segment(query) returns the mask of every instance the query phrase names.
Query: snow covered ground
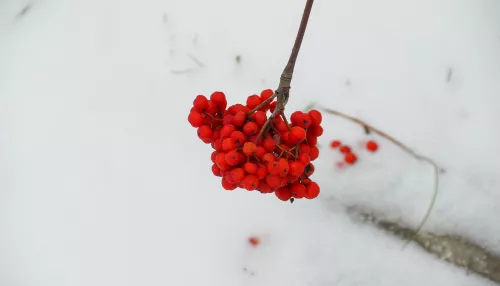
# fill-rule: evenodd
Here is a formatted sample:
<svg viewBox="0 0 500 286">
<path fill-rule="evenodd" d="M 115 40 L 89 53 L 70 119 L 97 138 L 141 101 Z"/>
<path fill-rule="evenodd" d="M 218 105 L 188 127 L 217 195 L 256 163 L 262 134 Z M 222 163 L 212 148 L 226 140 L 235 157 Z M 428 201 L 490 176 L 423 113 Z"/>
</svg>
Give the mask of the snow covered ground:
<svg viewBox="0 0 500 286">
<path fill-rule="evenodd" d="M 432 193 L 432 169 L 380 138 L 373 136 L 381 145 L 380 153 L 370 154 L 360 151 L 360 163 L 351 168 L 335 169 L 338 154 L 323 147 L 314 177 L 323 186 L 319 199 L 291 204 L 254 192 L 224 192 L 210 171 L 210 148 L 200 143 L 186 118 L 194 96 L 223 90 L 233 104 L 266 88 L 275 88 L 291 48 L 305 0 L 208 1 L 170 0 L 119 1 L 3 0 L 0 4 L 0 286 L 141 285 L 313 285 L 489 285 L 493 283 L 438 260 L 412 245 L 402 251 L 402 242 L 366 224 L 355 221 L 345 212 L 344 205 L 375 211 L 389 218 L 416 226 L 423 216 Z M 288 110 L 302 109 L 312 101 L 362 118 L 437 161 L 446 172 L 441 176 L 440 196 L 424 230 L 463 235 L 500 253 L 500 131 L 500 2 L 495 0 L 345 1 L 316 0 L 296 69 Z M 356 146 L 368 138 L 359 127 L 342 119 L 325 115 L 322 145 L 326 147 L 331 139 L 339 139 Z M 247 237 L 257 234 L 263 242 L 255 248 L 248 245 Z"/>
</svg>

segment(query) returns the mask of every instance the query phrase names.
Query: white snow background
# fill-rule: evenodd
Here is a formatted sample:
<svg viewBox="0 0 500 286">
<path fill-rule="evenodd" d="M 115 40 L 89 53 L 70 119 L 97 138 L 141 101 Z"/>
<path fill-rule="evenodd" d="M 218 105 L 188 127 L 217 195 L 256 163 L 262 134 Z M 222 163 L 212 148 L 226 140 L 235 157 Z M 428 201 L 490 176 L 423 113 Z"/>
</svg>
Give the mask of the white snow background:
<svg viewBox="0 0 500 286">
<path fill-rule="evenodd" d="M 195 96 L 224 90 L 231 104 L 244 101 L 247 96 L 267 88 L 276 88 L 280 74 L 288 58 L 304 6 L 305 0 L 206 1 L 114 0 L 64 1 L 60 0 L 0 1 L 0 286 L 218 285 L 271 286 L 386 285 L 489 285 L 493 283 L 438 260 L 413 245 L 401 251 L 403 242 L 369 225 L 354 221 L 342 205 L 357 206 L 415 227 L 422 219 L 432 194 L 432 167 L 417 161 L 382 138 L 365 135 L 358 125 L 324 114 L 324 135 L 320 138 L 321 152 L 313 177 L 323 188 L 319 199 L 285 204 L 272 195 L 241 191 L 227 192 L 220 187 L 220 180 L 211 174 L 210 147 L 202 143 L 186 119 Z M 302 108 L 313 101 L 364 119 L 436 161 L 443 169 L 438 200 L 425 230 L 440 233 L 461 234 L 500 253 L 500 1 L 484 0 L 316 0 L 297 64 L 287 112 Z M 334 166 L 341 156 L 326 147 L 331 139 L 340 139 L 358 149 L 360 163 L 340 171 Z M 367 138 L 375 138 L 382 148 L 373 155 L 358 148 Z M 251 234 L 259 236 L 263 242 L 254 249 L 246 241 Z M 18 13 L 31 2 L 31 9 L 19 18 Z M 453 74 L 447 83 L 448 69 Z M 234 59 L 241 54 L 239 65 Z"/>
</svg>

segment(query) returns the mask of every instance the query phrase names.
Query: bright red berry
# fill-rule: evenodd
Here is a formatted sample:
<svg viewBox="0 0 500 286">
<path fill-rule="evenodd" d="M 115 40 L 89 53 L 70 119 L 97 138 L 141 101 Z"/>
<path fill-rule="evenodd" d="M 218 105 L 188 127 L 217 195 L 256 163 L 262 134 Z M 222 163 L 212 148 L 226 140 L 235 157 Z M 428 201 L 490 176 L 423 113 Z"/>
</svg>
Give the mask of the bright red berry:
<svg viewBox="0 0 500 286">
<path fill-rule="evenodd" d="M 337 140 L 333 140 L 330 144 L 331 148 L 336 148 L 340 146 L 341 145 L 341 141 Z"/>
<path fill-rule="evenodd" d="M 379 148 L 377 143 L 375 141 L 371 140 L 370 140 L 366 143 L 366 147 L 369 151 L 374 152 L 376 152 L 378 149 Z"/>
<path fill-rule="evenodd" d="M 248 175 L 246 176 L 245 176 L 242 182 L 243 187 L 247 190 L 250 191 L 257 189 L 259 186 L 259 181 L 257 176 L 253 175 Z"/>
<path fill-rule="evenodd" d="M 225 160 L 230 166 L 234 166 L 238 165 L 244 160 L 244 156 L 239 152 L 235 150 L 231 150 L 225 154 Z"/>
<path fill-rule="evenodd" d="M 224 93 L 219 91 L 217 91 L 211 94 L 213 95 L 210 96 L 210 100 L 214 102 L 219 108 L 220 111 L 224 111 L 226 109 L 227 103 L 226 98 Z"/>
<path fill-rule="evenodd" d="M 235 184 L 229 183 L 226 178 L 222 178 L 222 187 L 226 190 L 231 191 L 236 189 L 237 187 L 237 185 Z"/>
<path fill-rule="evenodd" d="M 207 125 L 202 125 L 204 126 L 200 126 L 197 131 L 198 137 L 201 139 L 211 139 L 212 135 L 212 129 Z"/>
<path fill-rule="evenodd" d="M 191 111 L 188 117 L 188 120 L 190 124 L 194 127 L 199 127 L 203 125 L 204 121 L 204 119 L 202 115 L 197 111 Z"/>
<path fill-rule="evenodd" d="M 293 176 L 299 177 L 304 172 L 305 166 L 302 162 L 298 161 L 294 161 L 289 163 L 289 174 Z M 305 153 L 304 155 L 306 155 Z M 309 162 L 308 163 L 309 165 Z"/>
<path fill-rule="evenodd" d="M 312 123 L 312 125 L 319 126 L 321 124 L 322 120 L 322 116 L 321 112 L 318 111 L 313 109 L 308 112 L 309 117 L 310 116 Z"/>
<path fill-rule="evenodd" d="M 244 171 L 249 174 L 253 174 L 257 173 L 258 168 L 256 163 L 250 162 L 246 162 L 243 166 Z"/>
<path fill-rule="evenodd" d="M 258 106 L 261 102 L 261 100 L 260 96 L 256 95 L 252 95 L 247 98 L 246 105 L 249 109 L 253 109 Z"/>
<path fill-rule="evenodd" d="M 197 111 L 201 112 L 205 112 L 208 107 L 208 100 L 205 96 L 201 95 L 197 95 L 193 102 L 193 106 Z"/>
<path fill-rule="evenodd" d="M 291 199 L 292 195 L 292 194 L 289 188 L 283 187 L 285 188 L 281 188 L 275 191 L 275 194 L 279 199 L 283 201 L 287 201 Z"/>
<path fill-rule="evenodd" d="M 251 156 L 255 154 L 257 150 L 257 147 L 255 143 L 251 142 L 245 142 L 243 148 L 243 153 L 247 156 Z"/>
<path fill-rule="evenodd" d="M 353 153 L 347 153 L 344 158 L 344 161 L 349 164 L 354 164 L 357 160 L 357 156 Z"/>
<path fill-rule="evenodd" d="M 253 122 L 247 122 L 243 127 L 243 133 L 248 136 L 250 136 L 257 135 L 259 132 L 259 127 L 257 123 Z"/>
<path fill-rule="evenodd" d="M 311 149 L 310 153 L 309 154 L 311 161 L 312 161 L 316 160 L 319 156 L 319 148 L 317 146 L 313 146 Z"/>
<path fill-rule="evenodd" d="M 308 199 L 312 199 L 316 198 L 319 194 L 320 193 L 320 189 L 318 184 L 314 182 L 309 182 L 306 187 L 306 191 L 304 197 Z"/>
<path fill-rule="evenodd" d="M 344 145 L 340 147 L 339 150 L 340 152 L 345 154 L 350 153 L 352 152 L 350 147 L 346 145 Z"/>
</svg>

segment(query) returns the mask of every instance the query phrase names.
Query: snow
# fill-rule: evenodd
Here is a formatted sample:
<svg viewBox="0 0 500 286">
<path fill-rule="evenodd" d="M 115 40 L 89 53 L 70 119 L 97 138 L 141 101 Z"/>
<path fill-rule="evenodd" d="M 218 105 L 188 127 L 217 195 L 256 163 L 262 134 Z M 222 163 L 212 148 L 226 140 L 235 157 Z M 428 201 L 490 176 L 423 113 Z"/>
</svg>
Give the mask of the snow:
<svg viewBox="0 0 500 286">
<path fill-rule="evenodd" d="M 345 120 L 325 115 L 322 149 L 314 177 L 323 187 L 320 199 L 289 204 L 255 192 L 225 192 L 210 171 L 210 148 L 200 143 L 186 119 L 194 96 L 222 89 L 233 103 L 266 88 L 275 88 L 291 48 L 305 1 L 232 1 L 224 0 L 202 1 L 73 1 L 41 0 L 34 2 L 8 0 L 0 3 L 0 137 L 0 285 L 260 285 L 493 285 L 488 281 L 438 260 L 412 245 L 401 251 L 402 241 L 350 217 L 343 206 L 356 206 L 414 226 L 422 219 L 432 194 L 432 169 L 377 136 L 365 136 L 361 128 Z M 498 121 L 500 117 L 500 21 L 498 0 L 429 1 L 316 1 L 297 65 L 288 110 L 302 109 L 312 101 L 360 117 L 435 160 L 446 171 L 441 177 L 439 198 L 425 230 L 440 233 L 461 234 L 500 253 L 500 180 Z M 326 147 L 331 139 L 340 139 L 357 148 L 367 138 L 375 138 L 382 148 L 375 155 L 359 150 L 360 164 L 339 170 L 334 167 L 339 155 Z M 258 235 L 263 241 L 256 249 L 246 242 L 250 235 Z M 24 16 L 15 18 L 27 3 L 34 3 Z M 453 73 L 447 83 L 449 68 Z"/>
</svg>

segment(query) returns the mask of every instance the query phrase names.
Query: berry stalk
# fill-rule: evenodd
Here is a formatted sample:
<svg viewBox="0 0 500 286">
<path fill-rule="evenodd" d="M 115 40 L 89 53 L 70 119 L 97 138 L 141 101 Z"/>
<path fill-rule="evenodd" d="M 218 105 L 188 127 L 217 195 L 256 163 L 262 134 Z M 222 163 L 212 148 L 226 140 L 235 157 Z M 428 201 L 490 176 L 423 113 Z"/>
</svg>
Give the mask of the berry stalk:
<svg viewBox="0 0 500 286">
<path fill-rule="evenodd" d="M 277 114 L 279 114 L 283 112 L 289 98 L 289 93 L 295 65 L 305 33 L 314 0 L 307 0 L 303 13 L 301 21 L 294 44 L 288 61 L 280 77 L 279 85 L 273 96 L 276 97 L 277 104 L 276 108 L 269 118 L 268 120 L 269 122 L 273 120 Z M 267 128 L 269 124 L 268 122 L 262 129 L 257 139 L 258 141 L 261 135 L 266 132 L 265 128 Z"/>
</svg>

